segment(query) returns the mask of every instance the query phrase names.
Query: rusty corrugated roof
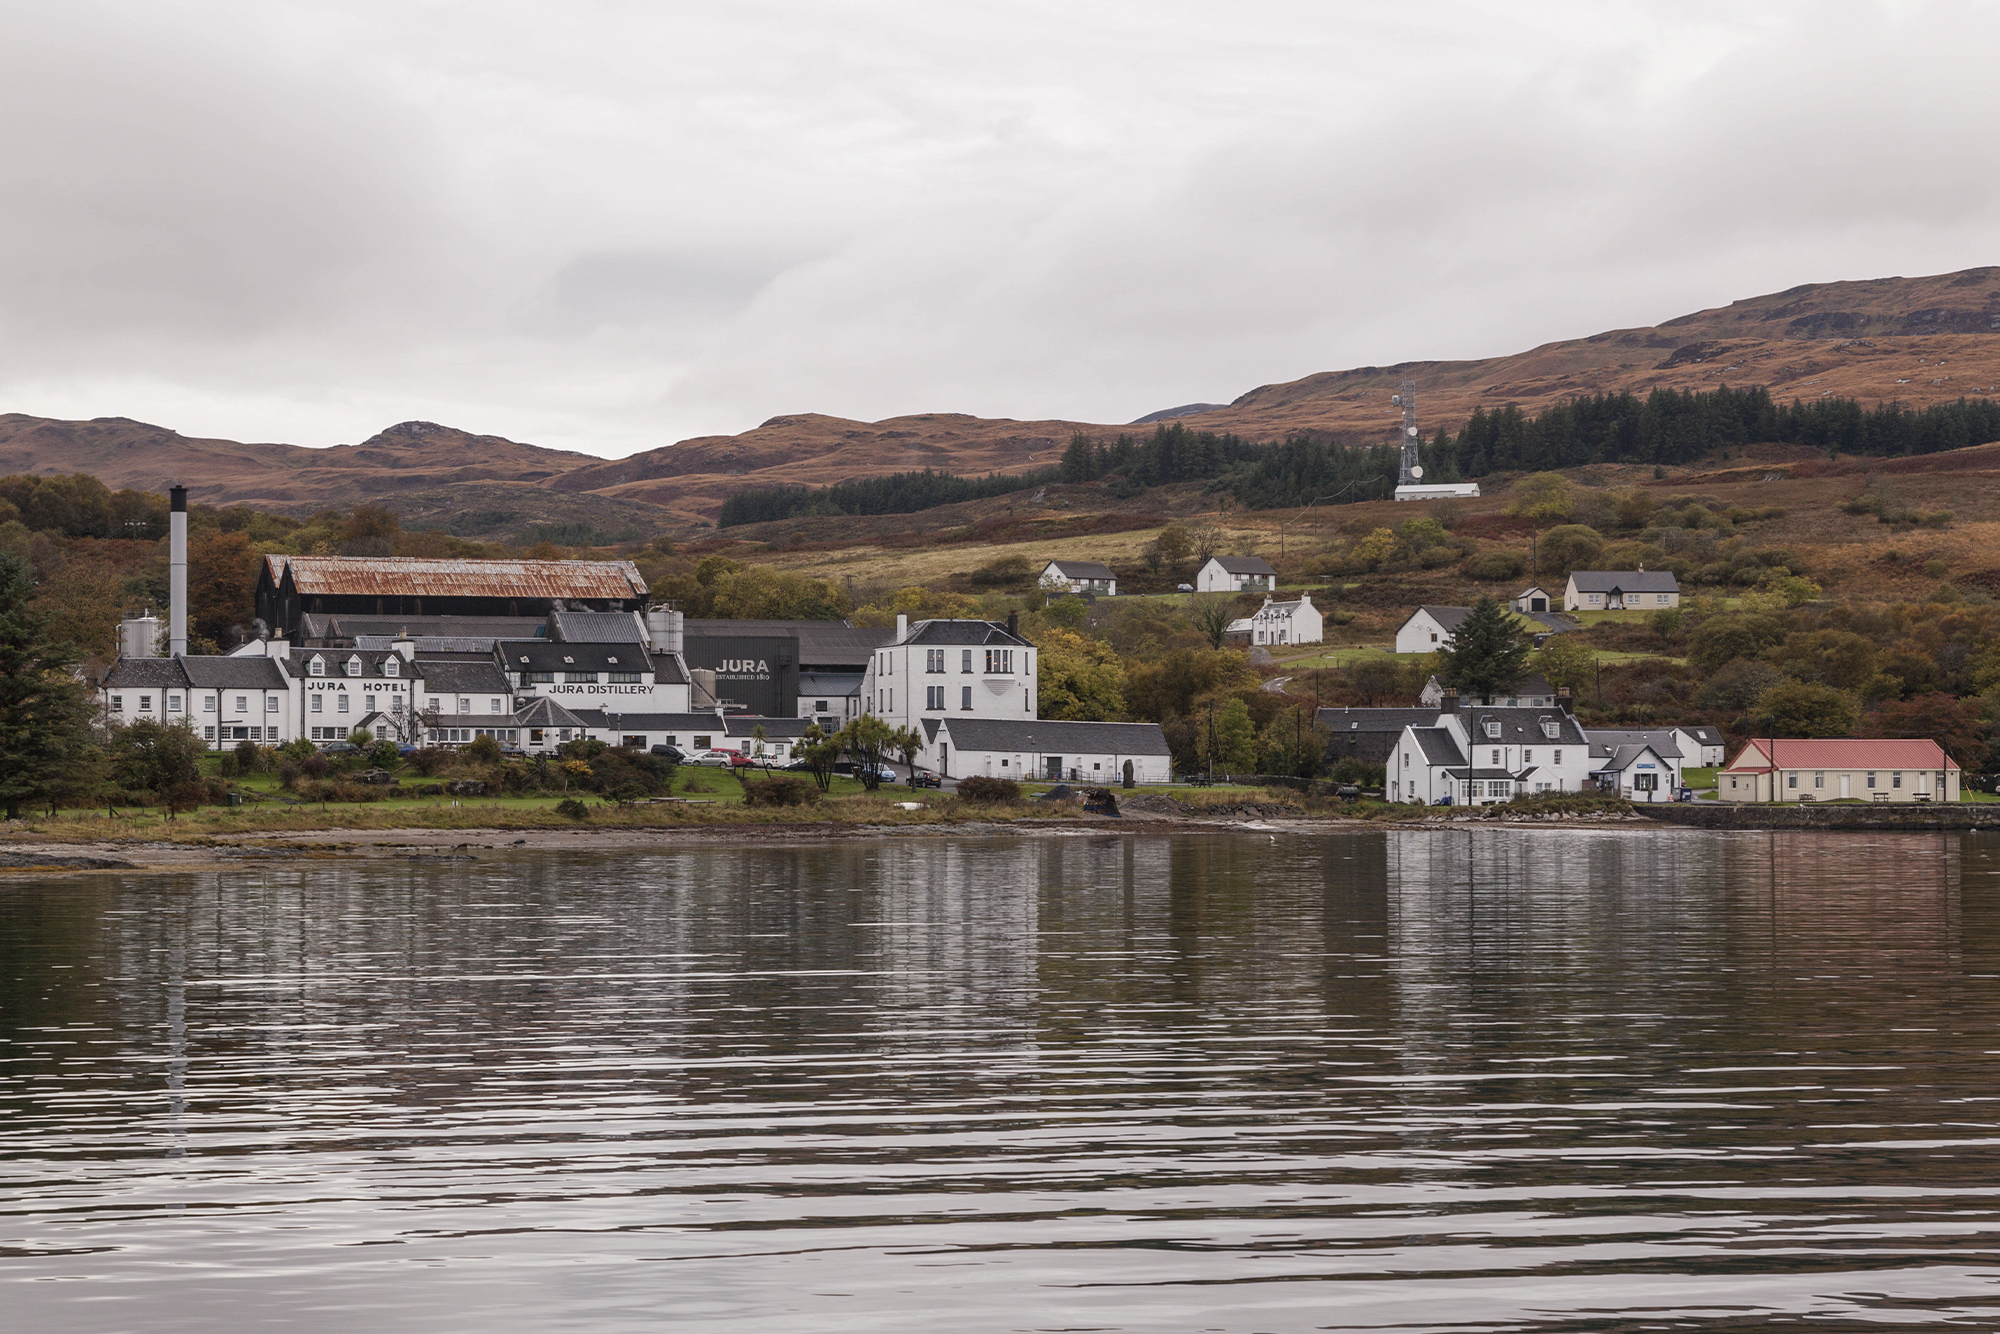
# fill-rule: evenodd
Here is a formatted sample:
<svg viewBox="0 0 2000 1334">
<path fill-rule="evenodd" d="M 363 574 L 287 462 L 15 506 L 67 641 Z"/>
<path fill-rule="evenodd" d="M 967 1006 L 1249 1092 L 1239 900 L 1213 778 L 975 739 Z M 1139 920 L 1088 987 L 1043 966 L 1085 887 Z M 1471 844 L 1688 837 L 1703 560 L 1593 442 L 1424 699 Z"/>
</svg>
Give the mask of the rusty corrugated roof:
<svg viewBox="0 0 2000 1334">
<path fill-rule="evenodd" d="M 608 599 L 624 600 L 645 596 L 648 585 L 630 561 L 520 560 L 294 555 L 283 558 L 300 595 L 435 596 Z"/>
</svg>

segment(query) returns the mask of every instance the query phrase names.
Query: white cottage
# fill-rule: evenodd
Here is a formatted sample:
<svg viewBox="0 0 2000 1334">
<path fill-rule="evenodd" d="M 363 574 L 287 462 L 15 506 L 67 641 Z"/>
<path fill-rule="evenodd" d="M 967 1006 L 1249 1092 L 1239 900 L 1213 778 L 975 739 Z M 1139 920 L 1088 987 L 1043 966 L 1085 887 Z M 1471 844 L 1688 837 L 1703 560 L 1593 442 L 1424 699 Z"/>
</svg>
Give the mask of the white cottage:
<svg viewBox="0 0 2000 1334">
<path fill-rule="evenodd" d="M 1075 560 L 1050 560 L 1038 580 L 1039 585 L 1046 591 L 1052 593 L 1089 593 L 1095 595 L 1116 596 L 1116 576 L 1109 567 L 1099 562 Z"/>
<path fill-rule="evenodd" d="M 1311 603 L 1309 595 L 1301 594 L 1297 600 L 1277 602 L 1267 596 L 1264 603 L 1247 621 L 1248 642 L 1254 645 L 1271 646 L 1318 643 L 1323 640 L 1323 617 Z"/>
<path fill-rule="evenodd" d="M 1640 803 L 1669 802 L 1683 784 L 1681 773 L 1685 760 L 1675 730 L 1635 730 L 1593 729 L 1589 734 L 1593 775 L 1600 789 Z"/>
<path fill-rule="evenodd" d="M 1670 571 L 1576 571 L 1571 574 L 1565 589 L 1564 609 L 1569 611 L 1620 610 L 1630 611 L 1667 609 L 1680 605 L 1680 591 L 1677 579 Z"/>
<path fill-rule="evenodd" d="M 895 727 L 913 727 L 923 720 L 951 716 L 1033 720 L 1038 711 L 1037 648 L 1019 635 L 1017 619 L 1011 615 L 1007 624 L 975 619 L 937 619 L 914 622 L 899 614 L 895 638 L 873 653 L 863 686 L 863 709 Z"/>
<path fill-rule="evenodd" d="M 1057 781 L 1119 787 L 1128 775 L 1136 785 L 1171 782 L 1171 751 L 1158 724 L 1003 719 L 950 716 L 922 721 L 927 743 L 919 765 L 950 779 L 981 776 L 1027 781 Z"/>
<path fill-rule="evenodd" d="M 1277 574 L 1274 568 L 1262 558 L 1251 556 L 1216 556 L 1211 558 L 1196 572 L 1195 589 L 1202 593 L 1257 591 L 1275 591 Z"/>
</svg>

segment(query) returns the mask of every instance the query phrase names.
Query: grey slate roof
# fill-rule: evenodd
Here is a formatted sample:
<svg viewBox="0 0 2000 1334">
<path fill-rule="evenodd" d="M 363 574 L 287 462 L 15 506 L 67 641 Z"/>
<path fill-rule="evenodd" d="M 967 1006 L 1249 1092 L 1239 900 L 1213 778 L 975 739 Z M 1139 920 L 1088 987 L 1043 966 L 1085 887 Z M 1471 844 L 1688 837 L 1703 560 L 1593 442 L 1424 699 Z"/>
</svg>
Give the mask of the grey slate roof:
<svg viewBox="0 0 2000 1334">
<path fill-rule="evenodd" d="M 1509 615 L 1538 627 L 1532 634 L 1576 632 L 1580 627 L 1552 613 L 1510 612 Z M 1448 636 L 1470 615 L 1471 608 L 1423 605 L 1418 610 L 1429 614 Z"/>
<path fill-rule="evenodd" d="M 1662 759 L 1671 758 L 1662 754 L 1656 746 L 1644 743 L 1609 745 L 1603 747 L 1601 752 L 1599 745 L 1593 740 L 1591 751 L 1594 772 L 1621 772 L 1650 752 Z"/>
<path fill-rule="evenodd" d="M 1085 754 L 1102 753 L 1167 756 L 1171 751 L 1158 724 L 1038 720 L 1014 720 L 948 717 L 940 721 L 957 751 Z"/>
<path fill-rule="evenodd" d="M 1559 709 L 1512 708 L 1462 703 L 1461 709 L 1472 744 L 1581 745 L 1588 744 L 1585 735 L 1573 717 Z M 1557 735 L 1552 738 L 1546 735 L 1541 725 L 1545 720 L 1559 723 Z M 1502 726 L 1498 737 L 1489 737 L 1484 724 L 1495 720 Z"/>
<path fill-rule="evenodd" d="M 167 658 L 120 658 L 108 668 L 100 683 L 102 688 L 121 689 L 185 688 L 189 683 L 178 660 Z"/>
<path fill-rule="evenodd" d="M 512 687 L 507 677 L 495 664 L 490 657 L 473 661 L 447 659 L 431 660 L 419 657 L 418 662 L 428 691 L 439 694 L 511 694 Z"/>
<path fill-rule="evenodd" d="M 1453 766 L 1465 764 L 1466 760 L 1452 733 L 1445 727 L 1416 727 L 1411 731 L 1427 765 Z"/>
<path fill-rule="evenodd" d="M 514 713 L 515 725 L 526 727 L 559 728 L 563 727 L 580 728 L 584 725 L 577 715 L 568 710 L 554 700 L 544 697 L 537 697 Z"/>
<path fill-rule="evenodd" d="M 300 639 L 353 639 L 365 634 L 392 638 L 402 635 L 486 638 L 533 638 L 545 633 L 546 617 L 486 617 L 455 615 L 431 615 L 381 616 L 347 613 L 305 613 L 300 616 Z"/>
<path fill-rule="evenodd" d="M 1672 738 L 1672 730 L 1600 729 L 1593 728 L 1588 734 L 1593 758 L 1612 755 L 1620 748 L 1638 748 L 1651 746 L 1662 759 L 1680 759 L 1684 757 Z"/>
<path fill-rule="evenodd" d="M 676 684 L 687 681 L 678 659 L 672 654 L 650 655 L 642 645 L 634 643 L 564 643 L 542 640 L 505 640 L 496 644 L 496 653 L 507 671 L 590 671 L 655 672 L 657 683 Z"/>
<path fill-rule="evenodd" d="M 1318 709 L 1315 724 L 1337 734 L 1345 732 L 1387 732 L 1399 734 L 1406 727 L 1428 728 L 1434 724 L 1439 712 L 1436 708 L 1328 708 Z"/>
<path fill-rule="evenodd" d="M 713 712 L 689 713 L 628 712 L 597 709 L 579 709 L 568 712 L 570 716 L 593 728 L 604 730 L 613 726 L 612 717 L 616 718 L 615 726 L 621 730 L 636 733 L 654 732 L 669 733 L 708 731 L 726 734 L 725 719 Z"/>
<path fill-rule="evenodd" d="M 1570 577 L 1578 591 L 1604 593 L 1612 591 L 1670 593 L 1679 591 L 1678 581 L 1671 571 L 1573 571 Z"/>
<path fill-rule="evenodd" d="M 1003 623 L 966 619 L 962 620 L 924 620 L 910 626 L 906 644 L 963 646 L 996 645 L 1032 647 L 1029 641 L 1008 631 Z"/>
<path fill-rule="evenodd" d="M 548 638 L 573 643 L 643 643 L 640 623 L 635 612 L 597 612 L 560 610 L 551 612 L 548 621 Z"/>
<path fill-rule="evenodd" d="M 1277 572 L 1269 563 L 1262 558 L 1251 556 L 1216 556 L 1211 559 L 1227 573 L 1237 575 L 1275 576 Z"/>
<path fill-rule="evenodd" d="M 1706 725 L 1694 726 L 1683 725 L 1676 729 L 1693 737 L 1704 745 L 1722 746 L 1726 741 L 1718 728 Z"/>
<path fill-rule="evenodd" d="M 822 672 L 804 673 L 799 676 L 798 693 L 802 698 L 815 696 L 842 697 L 859 693 L 865 680 L 865 672 Z"/>
<path fill-rule="evenodd" d="M 1110 580 L 1116 577 L 1107 565 L 1100 562 L 1079 560 L 1063 560 L 1059 559 L 1049 562 L 1065 577 L 1082 580 Z"/>
<path fill-rule="evenodd" d="M 812 719 L 771 717 L 748 715 L 727 715 L 724 720 L 727 735 L 734 737 L 751 737 L 759 726 L 763 727 L 767 738 L 773 740 L 794 740 L 802 737 L 807 729 L 814 725 Z"/>
<path fill-rule="evenodd" d="M 414 643 L 416 653 L 422 658 L 429 658 L 437 654 L 455 654 L 491 656 L 496 637 L 424 635 L 413 635 L 408 638 Z M 354 646 L 364 650 L 389 650 L 398 640 L 398 636 L 365 634 L 353 636 Z"/>
<path fill-rule="evenodd" d="M 397 663 L 397 678 L 410 679 L 423 675 L 421 664 L 406 663 L 392 650 L 373 650 L 356 647 L 324 648 L 294 647 L 290 657 L 282 660 L 284 672 L 290 677 L 304 679 L 321 679 L 310 677 L 309 664 L 314 657 L 321 658 L 325 663 L 324 679 L 384 680 L 383 664 L 391 659 Z M 361 664 L 360 674 L 350 678 L 345 670 L 348 660 L 359 657 Z"/>
<path fill-rule="evenodd" d="M 264 657 L 196 656 L 181 659 L 181 665 L 190 686 L 197 689 L 239 689 L 284 690 L 290 685 L 278 660 Z"/>
</svg>

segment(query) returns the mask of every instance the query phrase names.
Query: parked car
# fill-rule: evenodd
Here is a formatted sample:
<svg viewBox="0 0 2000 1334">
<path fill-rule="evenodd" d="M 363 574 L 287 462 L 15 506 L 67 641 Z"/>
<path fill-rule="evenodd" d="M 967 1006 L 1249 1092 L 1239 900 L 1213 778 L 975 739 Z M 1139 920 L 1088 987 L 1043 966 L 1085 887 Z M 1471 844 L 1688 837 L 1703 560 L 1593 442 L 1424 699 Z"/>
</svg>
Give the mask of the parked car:
<svg viewBox="0 0 2000 1334">
<path fill-rule="evenodd" d="M 322 745 L 321 749 L 324 754 L 338 756 L 360 754 L 360 747 L 348 741 L 336 741 Z"/>
<path fill-rule="evenodd" d="M 914 789 L 926 787 L 934 789 L 941 788 L 942 778 L 937 774 L 920 770 L 913 770 L 909 779 L 909 786 Z"/>
<path fill-rule="evenodd" d="M 877 782 L 895 782 L 900 778 L 894 771 L 886 766 L 877 765 L 873 772 L 873 776 Z M 865 781 L 870 776 L 866 765 L 855 765 L 853 777 Z"/>
<path fill-rule="evenodd" d="M 694 751 L 684 762 L 707 767 L 745 767 L 752 763 L 748 756 L 732 750 L 709 749 Z"/>
<path fill-rule="evenodd" d="M 1177 591 L 1183 593 L 1190 593 L 1195 592 L 1194 585 L 1186 583 L 1182 583 L 1177 586 Z"/>
<path fill-rule="evenodd" d="M 676 764 L 687 763 L 687 757 L 678 747 L 667 744 L 655 744 L 650 749 L 650 754 L 666 758 Z"/>
</svg>

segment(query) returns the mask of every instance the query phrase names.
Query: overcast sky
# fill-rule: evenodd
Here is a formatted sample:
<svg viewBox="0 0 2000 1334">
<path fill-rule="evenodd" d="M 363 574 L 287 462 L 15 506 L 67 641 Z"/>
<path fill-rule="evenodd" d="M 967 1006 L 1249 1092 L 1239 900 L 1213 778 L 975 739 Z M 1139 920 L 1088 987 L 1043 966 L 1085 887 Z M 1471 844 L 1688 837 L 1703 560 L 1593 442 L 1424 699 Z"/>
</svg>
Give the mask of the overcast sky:
<svg viewBox="0 0 2000 1334">
<path fill-rule="evenodd" d="M 1497 354 L 1813 281 L 1927 273 L 2000 262 L 1999 4 L 1910 2 L 1420 3 L 875 3 L 870 0 L 222 2 L 65 3 L 1 9 L 0 411 L 142 418 L 195 434 L 334 445 L 411 417 L 611 456 L 809 410 L 873 420 L 918 410 L 1107 421 L 1348 365 Z"/>
</svg>

